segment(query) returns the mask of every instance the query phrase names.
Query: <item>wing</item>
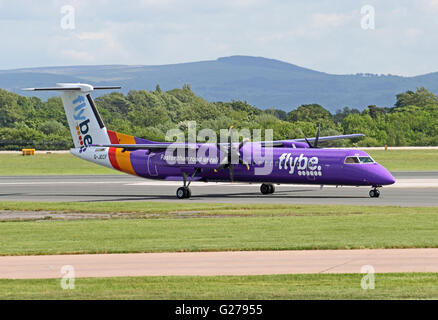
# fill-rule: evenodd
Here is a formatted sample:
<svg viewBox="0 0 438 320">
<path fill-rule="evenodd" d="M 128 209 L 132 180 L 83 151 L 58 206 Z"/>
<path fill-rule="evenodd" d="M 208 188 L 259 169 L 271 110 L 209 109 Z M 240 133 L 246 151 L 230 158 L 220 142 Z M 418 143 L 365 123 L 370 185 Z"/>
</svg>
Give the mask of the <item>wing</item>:
<svg viewBox="0 0 438 320">
<path fill-rule="evenodd" d="M 146 149 L 151 150 L 162 149 L 166 149 L 170 146 L 177 149 L 198 149 L 204 144 L 200 144 L 168 143 L 156 143 L 152 144 L 94 144 L 89 146 L 94 147 L 105 147 L 122 148 L 126 150 L 135 150 Z M 268 146 L 279 147 L 283 146 L 283 142 L 279 141 L 273 141 L 271 142 L 265 141 L 260 142 L 262 147 Z M 217 146 L 222 146 L 224 147 L 228 146 L 228 143 L 218 143 Z M 216 146 L 214 143 L 213 146 Z"/>
<path fill-rule="evenodd" d="M 177 149 L 198 149 L 204 144 L 196 144 L 174 143 L 155 143 L 153 144 L 99 144 L 89 145 L 92 147 L 106 147 L 121 148 L 125 150 L 142 150 L 140 149 L 151 150 L 166 149 L 170 146 Z M 320 137 L 318 141 L 326 141 L 342 139 L 354 138 L 366 136 L 363 134 L 350 134 L 348 135 L 344 135 L 330 136 Z M 285 139 L 284 141 L 263 141 L 259 142 L 262 147 L 280 147 L 284 146 Z M 305 142 L 305 139 L 294 139 L 292 140 L 286 140 L 293 142 Z M 229 143 L 219 143 L 216 145 L 226 147 Z M 316 138 L 308 138 L 308 141 L 314 141 Z"/>
<path fill-rule="evenodd" d="M 343 135 L 329 136 L 319 137 L 319 141 L 329 141 L 334 140 L 345 139 L 361 137 L 365 136 L 365 134 L 346 134 L 348 135 Z M 300 142 L 306 142 L 304 138 L 300 138 L 302 139 L 293 139 L 293 141 Z M 309 138 L 306 140 L 310 141 L 314 141 L 316 139 L 314 136 L 313 138 Z"/>
</svg>

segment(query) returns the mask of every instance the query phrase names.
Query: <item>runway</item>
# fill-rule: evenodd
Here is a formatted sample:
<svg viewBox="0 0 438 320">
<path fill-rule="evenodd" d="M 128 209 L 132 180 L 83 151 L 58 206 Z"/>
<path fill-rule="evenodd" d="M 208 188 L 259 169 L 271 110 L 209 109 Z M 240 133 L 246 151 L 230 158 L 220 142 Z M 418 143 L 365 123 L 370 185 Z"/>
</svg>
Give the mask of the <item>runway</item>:
<svg viewBox="0 0 438 320">
<path fill-rule="evenodd" d="M 174 182 L 147 180 L 127 175 L 63 176 L 0 176 L 0 200 L 7 201 L 139 201 L 143 200 L 154 201 L 159 201 L 235 203 L 304 204 L 340 204 L 363 205 L 431 206 L 438 206 L 438 172 L 398 172 L 393 173 L 398 182 L 394 185 L 382 188 L 380 198 L 368 198 L 369 187 L 340 187 L 326 186 L 322 189 L 318 186 L 288 185 L 276 186 L 276 192 L 271 195 L 262 195 L 259 190 L 259 184 L 221 183 L 209 183 L 195 182 L 191 185 L 192 195 L 191 199 L 178 200 L 175 195 L 176 189 L 183 183 Z"/>
<path fill-rule="evenodd" d="M 338 250 L 280 251 L 250 251 L 216 252 L 162 253 L 117 254 L 71 255 L 32 256 L 8 256 L 0 257 L 0 278 L 13 279 L 48 278 L 60 278 L 66 274 L 60 271 L 63 266 L 68 266 L 69 274 L 78 277 L 150 276 L 178 276 L 188 275 L 199 276 L 232 275 L 298 274 L 311 273 L 366 273 L 372 271 L 376 273 L 399 272 L 438 272 L 438 249 L 384 249 Z"/>
</svg>

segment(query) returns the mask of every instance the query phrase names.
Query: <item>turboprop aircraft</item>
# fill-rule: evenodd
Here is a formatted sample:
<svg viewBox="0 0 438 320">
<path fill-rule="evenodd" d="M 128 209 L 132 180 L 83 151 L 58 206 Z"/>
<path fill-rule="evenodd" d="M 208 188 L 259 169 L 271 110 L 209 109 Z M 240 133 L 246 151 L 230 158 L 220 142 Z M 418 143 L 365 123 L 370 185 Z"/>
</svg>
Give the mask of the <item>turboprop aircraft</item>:
<svg viewBox="0 0 438 320">
<path fill-rule="evenodd" d="M 176 194 L 179 199 L 191 198 L 190 184 L 194 181 L 209 182 L 228 182 L 261 183 L 260 190 L 262 194 L 271 194 L 275 192 L 274 184 L 303 184 L 349 186 L 370 186 L 369 196 L 374 198 L 380 195 L 379 187 L 395 183 L 395 179 L 384 167 L 376 162 L 365 151 L 342 149 L 324 149 L 318 147 L 318 142 L 365 136 L 361 134 L 319 137 L 319 127 L 315 137 L 289 140 L 251 142 L 247 140 L 233 142 L 230 128 L 226 142 L 198 143 L 158 142 L 135 137 L 107 129 L 90 95 L 93 90 L 112 89 L 120 89 L 120 87 L 94 87 L 88 84 L 74 83 L 60 83 L 55 87 L 22 89 L 30 91 L 44 91 L 48 90 L 60 92 L 75 147 L 70 150 L 73 155 L 85 160 L 143 178 L 183 182 L 182 187 L 178 188 Z"/>
</svg>

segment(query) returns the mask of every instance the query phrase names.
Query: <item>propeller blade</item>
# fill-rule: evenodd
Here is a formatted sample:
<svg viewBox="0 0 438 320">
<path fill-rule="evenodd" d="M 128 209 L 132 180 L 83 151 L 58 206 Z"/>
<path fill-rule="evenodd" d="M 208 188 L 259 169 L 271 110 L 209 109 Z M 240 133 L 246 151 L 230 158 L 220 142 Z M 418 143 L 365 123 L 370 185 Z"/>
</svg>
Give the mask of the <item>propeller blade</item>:
<svg viewBox="0 0 438 320">
<path fill-rule="evenodd" d="M 220 144 L 216 144 L 217 148 L 226 154 L 226 156 L 222 158 L 218 167 L 213 170 L 216 172 L 228 168 L 231 182 L 235 181 L 234 180 L 234 165 L 232 162 L 232 158 L 233 154 L 238 160 L 238 163 L 246 166 L 247 170 L 250 170 L 249 164 L 241 158 L 240 154 L 240 150 L 244 145 L 245 143 L 249 142 L 249 139 L 245 139 L 239 144 L 237 148 L 232 145 L 233 126 L 230 126 L 228 134 L 228 143 L 227 150 L 222 149 Z"/>
<path fill-rule="evenodd" d="M 240 150 L 246 143 L 250 141 L 250 139 L 246 138 L 241 142 L 240 143 L 238 148 L 239 152 Z"/>
<path fill-rule="evenodd" d="M 299 129 L 300 133 L 302 134 L 306 142 L 309 146 L 311 148 L 313 148 L 313 146 L 307 138 L 304 133 L 301 129 L 300 127 Z"/>
<path fill-rule="evenodd" d="M 228 167 L 228 163 L 222 163 L 215 169 L 217 170 L 221 170 Z"/>
<path fill-rule="evenodd" d="M 231 164 L 232 156 L 232 138 L 233 130 L 233 126 L 230 126 L 229 130 L 228 141 L 228 155 L 227 153 L 228 159 L 228 163 Z"/>
<path fill-rule="evenodd" d="M 318 143 L 319 139 L 320 131 L 320 126 L 318 123 L 318 127 L 316 136 L 313 147 L 316 148 L 317 148 Z"/>
<path fill-rule="evenodd" d="M 249 165 L 245 160 L 241 159 L 239 159 L 239 164 L 245 165 L 248 171 L 249 169 L 250 171 L 250 166 Z"/>
<path fill-rule="evenodd" d="M 234 166 L 232 163 L 232 141 L 233 130 L 233 126 L 230 126 L 229 130 L 228 143 L 229 143 L 228 147 L 228 166 L 230 178 L 230 181 L 233 182 L 234 178 Z"/>
</svg>

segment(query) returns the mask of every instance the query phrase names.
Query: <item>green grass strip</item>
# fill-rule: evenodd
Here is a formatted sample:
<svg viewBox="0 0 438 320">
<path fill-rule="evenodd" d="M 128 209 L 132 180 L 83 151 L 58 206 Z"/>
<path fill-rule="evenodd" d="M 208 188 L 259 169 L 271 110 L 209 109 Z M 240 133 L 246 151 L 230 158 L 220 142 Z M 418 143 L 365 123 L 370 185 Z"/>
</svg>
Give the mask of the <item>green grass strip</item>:
<svg viewBox="0 0 438 320">
<path fill-rule="evenodd" d="M 252 250 L 348 249 L 353 248 L 391 248 L 438 247 L 438 216 L 435 211 L 419 213 L 414 210 L 407 212 L 400 209 L 400 213 L 380 213 L 370 214 L 358 210 L 349 214 L 320 215 L 316 214 L 304 215 L 285 215 L 277 216 L 273 213 L 269 216 L 198 218 L 123 219 L 95 220 L 12 222 L 0 222 L 0 255 L 9 255 L 83 253 L 156 252 L 191 251 Z"/>
<path fill-rule="evenodd" d="M 37 154 L 33 156 L 23 156 L 19 154 L 0 154 L 0 176 L 6 176 L 40 175 L 87 175 L 110 174 L 123 174 L 118 171 L 94 164 L 76 157 L 69 153 L 54 153 L 50 154 Z"/>
<path fill-rule="evenodd" d="M 416 150 L 395 150 L 390 148 L 386 151 L 382 150 L 367 150 L 368 153 L 378 162 L 391 171 L 438 171 L 438 150 L 433 149 L 429 150 L 428 149 Z"/>
<path fill-rule="evenodd" d="M 123 215 L 126 217 L 178 217 L 185 216 L 189 217 L 226 215 L 235 216 L 280 216 L 285 215 L 289 216 L 314 215 L 318 216 L 325 215 L 332 216 L 336 215 L 391 214 L 432 213 L 438 213 L 438 207 L 409 207 L 387 206 L 365 206 L 343 205 L 313 205 L 301 204 L 297 205 L 283 204 L 241 204 L 219 203 L 199 203 L 144 201 L 124 202 L 41 202 L 0 201 L 0 211 L 45 211 L 63 213 L 107 213 L 116 215 L 122 213 L 129 213 L 132 215 Z"/>
<path fill-rule="evenodd" d="M 375 274 L 375 289 L 362 290 L 361 285 L 362 274 L 316 274 L 294 275 L 242 276 L 191 277 L 147 277 L 81 278 L 75 280 L 75 290 L 63 290 L 60 285 L 60 279 L 12 280 L 0 280 L 0 299 L 198 299 L 202 300 L 211 299 L 438 299 L 438 276 L 434 273 L 395 273 L 393 274 Z"/>
</svg>

